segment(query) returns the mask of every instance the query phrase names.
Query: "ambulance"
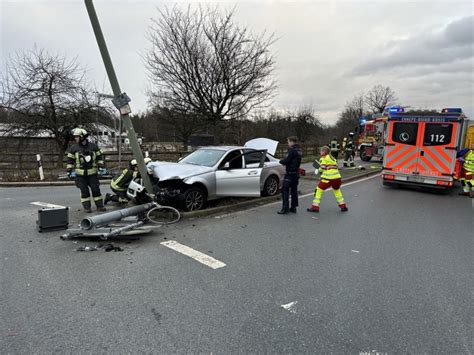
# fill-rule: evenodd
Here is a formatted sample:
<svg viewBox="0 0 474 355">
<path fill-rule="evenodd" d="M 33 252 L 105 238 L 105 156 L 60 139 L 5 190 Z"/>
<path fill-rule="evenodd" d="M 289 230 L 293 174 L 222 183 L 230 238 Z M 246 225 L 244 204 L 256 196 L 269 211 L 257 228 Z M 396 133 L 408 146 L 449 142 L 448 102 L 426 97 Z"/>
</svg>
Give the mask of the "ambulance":
<svg viewBox="0 0 474 355">
<path fill-rule="evenodd" d="M 447 189 L 453 186 L 456 162 L 456 152 L 462 148 L 465 140 L 467 127 L 469 122 L 460 108 L 446 108 L 439 113 L 435 112 L 421 113 L 404 112 L 403 110 L 389 110 L 387 121 L 382 177 L 384 185 L 414 185 L 440 189 Z"/>
</svg>

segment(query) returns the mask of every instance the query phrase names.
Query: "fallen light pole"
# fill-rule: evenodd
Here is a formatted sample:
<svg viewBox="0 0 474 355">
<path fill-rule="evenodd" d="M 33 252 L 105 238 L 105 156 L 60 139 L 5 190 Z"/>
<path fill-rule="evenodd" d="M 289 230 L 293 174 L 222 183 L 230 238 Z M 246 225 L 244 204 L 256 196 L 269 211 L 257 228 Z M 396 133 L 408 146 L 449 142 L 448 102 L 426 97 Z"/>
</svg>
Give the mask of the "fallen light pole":
<svg viewBox="0 0 474 355">
<path fill-rule="evenodd" d="M 106 225 L 112 222 L 121 220 L 126 217 L 133 216 L 145 213 L 152 208 L 158 206 L 154 203 L 148 203 L 141 205 L 135 206 L 119 210 L 105 213 L 98 215 L 85 218 L 80 222 L 80 227 L 85 230 L 89 230 L 95 227 L 98 227 Z"/>
<path fill-rule="evenodd" d="M 179 211 L 172 207 L 166 206 L 162 206 L 153 202 L 105 213 L 100 215 L 88 217 L 81 220 L 79 229 L 70 229 L 64 234 L 59 237 L 64 240 L 81 237 L 88 237 L 99 238 L 106 241 L 108 238 L 123 235 L 144 234 L 153 231 L 151 224 L 158 225 L 162 225 L 175 223 L 179 221 L 180 215 Z"/>
</svg>

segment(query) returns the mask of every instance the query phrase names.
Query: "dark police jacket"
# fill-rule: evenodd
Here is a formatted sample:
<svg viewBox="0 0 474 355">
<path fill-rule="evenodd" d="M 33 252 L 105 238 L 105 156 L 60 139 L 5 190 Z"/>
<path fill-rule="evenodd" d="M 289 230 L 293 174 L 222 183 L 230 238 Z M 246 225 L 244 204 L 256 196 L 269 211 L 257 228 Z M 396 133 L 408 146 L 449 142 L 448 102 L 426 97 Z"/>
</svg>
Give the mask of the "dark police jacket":
<svg viewBox="0 0 474 355">
<path fill-rule="evenodd" d="M 286 166 L 286 173 L 291 175 L 300 173 L 299 172 L 299 170 L 302 158 L 302 151 L 299 145 L 294 143 L 293 147 L 288 149 L 288 151 L 287 156 L 283 159 L 279 161 L 282 165 Z"/>
</svg>

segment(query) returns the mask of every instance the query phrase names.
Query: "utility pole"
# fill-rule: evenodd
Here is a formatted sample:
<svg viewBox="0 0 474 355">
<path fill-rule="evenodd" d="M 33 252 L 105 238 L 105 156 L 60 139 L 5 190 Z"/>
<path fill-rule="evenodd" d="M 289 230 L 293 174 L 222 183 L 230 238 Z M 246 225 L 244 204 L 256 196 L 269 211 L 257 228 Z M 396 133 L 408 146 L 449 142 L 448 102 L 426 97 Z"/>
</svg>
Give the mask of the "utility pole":
<svg viewBox="0 0 474 355">
<path fill-rule="evenodd" d="M 84 0 L 97 42 L 104 64 L 112 89 L 114 95 L 117 100 L 124 96 L 120 88 L 108 50 L 92 0 Z M 130 110 L 124 110 L 123 113 L 121 109 L 121 121 L 127 131 L 128 137 L 134 158 L 137 160 L 138 167 L 146 189 L 149 194 L 153 193 L 152 183 L 148 175 L 143 156 L 142 151 L 141 151 L 133 125 L 129 116 Z"/>
</svg>

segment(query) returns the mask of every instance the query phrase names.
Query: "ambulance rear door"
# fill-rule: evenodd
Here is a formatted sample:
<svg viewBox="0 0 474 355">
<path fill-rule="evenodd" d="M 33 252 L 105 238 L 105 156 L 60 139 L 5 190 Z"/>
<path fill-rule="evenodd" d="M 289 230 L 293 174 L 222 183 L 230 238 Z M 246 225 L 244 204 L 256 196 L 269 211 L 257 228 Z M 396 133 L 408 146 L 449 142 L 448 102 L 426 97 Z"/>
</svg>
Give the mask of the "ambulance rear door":
<svg viewBox="0 0 474 355">
<path fill-rule="evenodd" d="M 445 120 L 444 122 L 426 122 L 420 123 L 421 134 L 420 135 L 420 147 L 417 171 L 420 176 L 440 177 L 452 181 L 456 160 L 456 155 L 457 143 L 459 139 L 458 135 L 461 134 L 458 121 Z"/>
<path fill-rule="evenodd" d="M 391 171 L 386 173 L 416 174 L 420 149 L 417 145 L 420 126 L 419 122 L 415 121 L 402 121 L 397 119 L 388 121 L 388 132 L 384 152 L 384 170 Z"/>
</svg>

